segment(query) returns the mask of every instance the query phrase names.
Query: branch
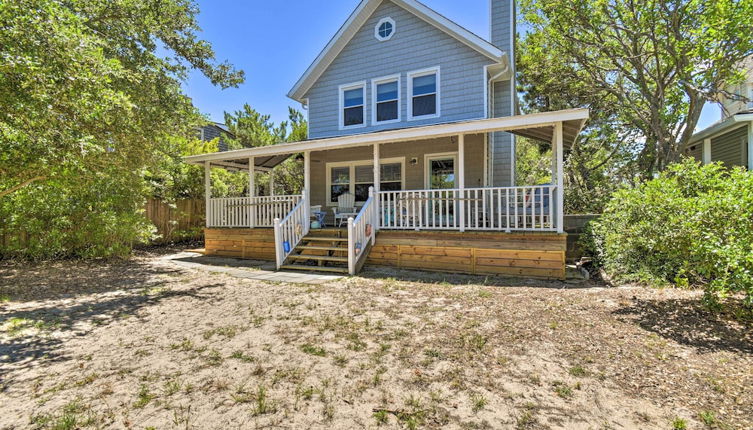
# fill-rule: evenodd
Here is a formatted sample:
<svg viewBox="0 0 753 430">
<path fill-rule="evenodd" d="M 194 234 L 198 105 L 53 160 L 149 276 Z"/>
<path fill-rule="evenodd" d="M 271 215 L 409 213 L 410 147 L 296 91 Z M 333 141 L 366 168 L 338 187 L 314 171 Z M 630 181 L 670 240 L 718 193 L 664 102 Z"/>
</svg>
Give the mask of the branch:
<svg viewBox="0 0 753 430">
<path fill-rule="evenodd" d="M 37 176 L 26 181 L 18 185 L 6 190 L 0 191 L 0 198 L 4 197 L 35 182 L 40 181 L 47 179 L 45 176 Z"/>
</svg>

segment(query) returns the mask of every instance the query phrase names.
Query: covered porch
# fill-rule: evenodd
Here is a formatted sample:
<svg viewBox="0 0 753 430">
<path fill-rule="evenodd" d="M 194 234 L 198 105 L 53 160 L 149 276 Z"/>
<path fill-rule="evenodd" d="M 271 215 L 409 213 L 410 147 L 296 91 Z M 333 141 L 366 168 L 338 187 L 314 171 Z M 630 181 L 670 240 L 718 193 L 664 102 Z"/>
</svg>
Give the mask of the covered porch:
<svg viewBox="0 0 753 430">
<path fill-rule="evenodd" d="M 343 250 L 329 253 L 347 260 L 347 271 L 353 275 L 366 261 L 368 253 L 376 243 L 378 231 L 475 232 L 507 234 L 534 233 L 564 236 L 563 173 L 564 152 L 572 144 L 588 117 L 588 111 L 580 109 L 436 125 L 284 144 L 188 157 L 187 162 L 204 166 L 207 203 L 207 241 L 216 236 L 227 239 L 228 229 L 256 229 L 255 237 L 266 236 L 279 269 L 301 254 L 296 249 L 311 231 L 311 221 L 317 215 L 327 226 L 344 227 Z M 488 135 L 499 130 L 552 143 L 552 180 L 548 185 L 493 186 L 501 180 L 490 177 Z M 255 196 L 254 171 L 268 171 L 287 158 L 298 154 L 302 158 L 304 175 L 303 192 L 299 195 Z M 211 198 L 211 168 L 249 171 L 248 196 L 228 198 Z M 334 218 L 346 194 L 352 195 L 353 206 L 345 217 Z"/>
</svg>

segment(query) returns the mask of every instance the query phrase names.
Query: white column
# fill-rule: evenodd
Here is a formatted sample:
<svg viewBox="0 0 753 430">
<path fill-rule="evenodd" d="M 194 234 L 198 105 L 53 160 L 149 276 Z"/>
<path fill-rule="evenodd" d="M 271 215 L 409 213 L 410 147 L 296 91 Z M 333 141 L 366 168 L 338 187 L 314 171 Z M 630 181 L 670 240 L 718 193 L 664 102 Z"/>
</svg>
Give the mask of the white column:
<svg viewBox="0 0 753 430">
<path fill-rule="evenodd" d="M 558 233 L 564 233 L 564 159 L 563 136 L 563 126 L 561 122 L 555 124 L 553 142 L 553 151 L 556 155 L 556 220 L 556 226 Z"/>
<path fill-rule="evenodd" d="M 374 200 L 372 204 L 375 205 L 375 213 L 377 214 L 377 218 L 372 227 L 372 230 L 376 231 L 379 227 L 381 216 L 381 210 L 379 206 L 379 195 L 381 179 L 380 154 L 380 144 L 374 144 L 373 149 L 373 164 L 374 168 L 373 175 L 374 179 L 373 194 Z"/>
<path fill-rule="evenodd" d="M 274 171 L 272 168 L 269 172 L 269 192 L 270 196 L 274 196 L 275 194 L 275 184 Z"/>
<path fill-rule="evenodd" d="M 211 165 L 209 161 L 206 161 L 204 166 L 205 168 L 205 218 L 206 227 L 210 227 L 212 224 L 210 209 L 211 189 Z"/>
<path fill-rule="evenodd" d="M 256 217 L 257 207 L 253 205 L 256 193 L 255 184 L 255 158 L 251 156 L 248 160 L 248 169 L 249 179 L 248 190 L 249 204 L 248 208 L 249 214 L 248 218 L 249 220 L 249 227 L 253 229 L 256 225 Z"/>
<path fill-rule="evenodd" d="M 464 154 L 465 144 L 464 135 L 458 135 L 458 157 L 457 176 L 458 188 L 460 189 L 459 216 L 460 230 L 461 232 L 465 231 L 465 222 L 466 208 L 467 206 L 465 198 L 465 152 Z"/>
<path fill-rule="evenodd" d="M 708 139 L 704 139 L 702 146 L 702 162 L 704 165 L 712 163 L 711 162 L 711 140 L 709 137 Z"/>
<path fill-rule="evenodd" d="M 753 171 L 753 121 L 750 121 L 748 128 L 748 134 L 747 147 L 748 155 L 747 159 L 748 165 L 748 170 Z"/>
<path fill-rule="evenodd" d="M 304 154 L 304 187 L 305 209 L 305 220 L 310 220 L 311 210 L 310 212 L 311 203 L 310 199 L 311 175 L 311 168 L 310 151 L 306 151 Z"/>
</svg>

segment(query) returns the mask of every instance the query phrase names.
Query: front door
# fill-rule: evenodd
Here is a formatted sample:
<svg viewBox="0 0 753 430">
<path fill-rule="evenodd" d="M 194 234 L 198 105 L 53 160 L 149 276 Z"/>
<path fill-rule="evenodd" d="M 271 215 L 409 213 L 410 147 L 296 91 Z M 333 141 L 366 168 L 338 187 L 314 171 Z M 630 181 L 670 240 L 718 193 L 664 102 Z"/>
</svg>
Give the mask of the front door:
<svg viewBox="0 0 753 430">
<path fill-rule="evenodd" d="M 440 154 L 442 155 L 427 156 L 426 188 L 432 190 L 451 190 L 457 188 L 457 177 L 456 172 L 457 158 L 457 154 Z M 428 223 L 435 227 L 448 227 L 454 225 L 455 201 L 455 191 L 436 191 L 429 194 L 431 197 L 427 203 L 427 219 Z"/>
</svg>

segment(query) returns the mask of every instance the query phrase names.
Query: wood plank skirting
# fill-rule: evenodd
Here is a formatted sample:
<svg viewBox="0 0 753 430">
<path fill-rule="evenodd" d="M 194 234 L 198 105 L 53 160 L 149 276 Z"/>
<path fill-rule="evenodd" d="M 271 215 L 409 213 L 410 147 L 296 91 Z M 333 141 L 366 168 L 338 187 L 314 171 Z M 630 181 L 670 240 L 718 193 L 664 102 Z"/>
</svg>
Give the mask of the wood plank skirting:
<svg viewBox="0 0 753 430">
<path fill-rule="evenodd" d="M 529 277 L 565 279 L 566 234 L 550 233 L 445 232 L 425 232 L 387 231 L 383 230 L 377 233 L 376 242 L 367 259 L 367 264 L 403 268 L 476 274 L 496 274 Z"/>
<path fill-rule="evenodd" d="M 275 261 L 275 247 L 274 230 L 270 228 L 205 228 L 205 247 L 206 255 L 220 256 L 247 259 Z"/>
</svg>

